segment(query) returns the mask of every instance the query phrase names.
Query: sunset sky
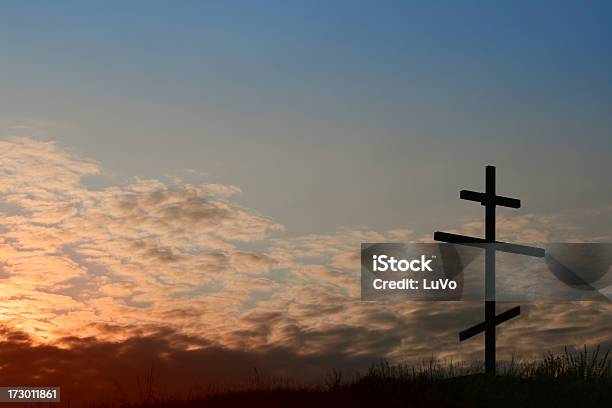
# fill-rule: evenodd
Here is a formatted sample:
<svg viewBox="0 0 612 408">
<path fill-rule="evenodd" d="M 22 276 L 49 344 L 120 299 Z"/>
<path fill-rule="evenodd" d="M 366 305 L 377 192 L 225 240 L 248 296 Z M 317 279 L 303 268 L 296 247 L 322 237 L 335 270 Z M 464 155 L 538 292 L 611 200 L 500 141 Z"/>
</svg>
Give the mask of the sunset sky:
<svg viewBox="0 0 612 408">
<path fill-rule="evenodd" d="M 3 2 L 0 11 L 0 334 L 0 383 L 57 383 L 75 390 L 83 372 L 107 394 L 123 381 L 127 390 L 153 364 L 163 367 L 169 391 L 186 384 L 236 383 L 257 366 L 267 373 L 314 381 L 333 366 L 351 373 L 384 356 L 394 361 L 414 361 L 432 356 L 469 362 L 482 357 L 482 341 L 475 339 L 459 345 L 456 332 L 481 321 L 482 304 L 465 302 L 359 303 L 359 243 L 430 241 L 435 229 L 481 234 L 482 207 L 458 199 L 459 189 L 483 189 L 485 164 L 497 165 L 499 193 L 523 199 L 521 210 L 499 210 L 498 237 L 521 242 L 612 242 L 612 45 L 612 6 L 606 2 L 435 2 L 212 2 Z M 498 331 L 500 357 L 537 355 L 563 346 L 612 345 L 612 305 L 595 303 L 522 304 L 522 315 Z"/>
</svg>

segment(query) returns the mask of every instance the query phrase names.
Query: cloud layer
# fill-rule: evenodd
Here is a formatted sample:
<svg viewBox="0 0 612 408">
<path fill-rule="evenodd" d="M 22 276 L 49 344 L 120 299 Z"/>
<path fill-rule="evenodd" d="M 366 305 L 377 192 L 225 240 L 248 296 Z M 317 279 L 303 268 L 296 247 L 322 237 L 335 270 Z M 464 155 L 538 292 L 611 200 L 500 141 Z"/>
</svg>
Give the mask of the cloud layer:
<svg viewBox="0 0 612 408">
<path fill-rule="evenodd" d="M 70 152 L 54 143 L 22 138 L 0 140 L 0 266 L 0 317 L 3 328 L 2 354 L 22 354 L 23 360 L 39 365 L 38 357 L 48 351 L 50 371 L 38 375 L 50 380 L 71 370 L 87 370 L 87 363 L 78 359 L 88 353 L 122 357 L 120 361 L 155 361 L 169 366 L 167 372 L 201 381 L 231 377 L 256 365 L 276 374 L 315 378 L 332 366 L 351 371 L 381 357 L 412 361 L 433 355 L 458 360 L 479 358 L 482 342 L 457 343 L 457 332 L 481 320 L 482 305 L 462 302 L 436 303 L 366 304 L 359 302 L 359 243 L 423 240 L 407 228 L 377 232 L 364 227 L 342 229 L 332 234 L 289 237 L 275 220 L 239 205 L 234 198 L 241 191 L 234 186 L 140 179 L 98 190 L 88 187 L 84 180 L 103 171 L 100 164 Z M 564 345 L 610 343 L 612 330 L 609 304 L 536 304 L 523 306 L 522 318 L 506 323 L 499 338 L 499 355 L 532 354 Z M 560 239 L 587 239 L 574 228 L 552 217 L 524 216 L 499 219 L 500 238 L 526 242 Z M 143 366 L 122 369 L 101 361 L 88 367 L 102 375 L 120 380 L 124 374 L 143 370 Z M 0 375 L 27 380 L 12 362 L 0 369 Z M 480 224 L 474 221 L 457 228 L 458 233 L 479 233 Z M 236 369 L 215 373 L 220 361 L 235 361 Z"/>
</svg>

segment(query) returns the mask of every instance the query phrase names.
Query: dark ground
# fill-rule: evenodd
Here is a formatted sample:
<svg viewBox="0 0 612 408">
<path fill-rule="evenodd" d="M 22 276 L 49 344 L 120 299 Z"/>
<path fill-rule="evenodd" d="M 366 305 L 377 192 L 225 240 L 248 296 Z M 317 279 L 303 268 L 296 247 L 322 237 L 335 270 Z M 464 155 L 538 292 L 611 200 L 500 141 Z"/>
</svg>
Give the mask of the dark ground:
<svg viewBox="0 0 612 408">
<path fill-rule="evenodd" d="M 608 382 L 579 382 L 560 379 L 542 380 L 526 379 L 504 376 L 493 378 L 476 375 L 443 380 L 406 382 L 401 380 L 369 379 L 356 383 L 327 390 L 318 390 L 278 389 L 231 392 L 200 399 L 142 403 L 131 406 L 142 408 L 162 408 L 177 407 L 181 408 L 210 407 L 306 407 L 310 408 L 333 407 L 575 407 L 609 407 L 612 400 L 612 385 Z"/>
<path fill-rule="evenodd" d="M 254 383 L 242 390 L 211 393 L 195 397 L 179 399 L 160 399 L 151 391 L 137 403 L 103 404 L 90 405 L 96 408 L 124 408 L 269 407 L 312 408 L 335 407 L 552 407 L 612 407 L 612 366 L 607 353 L 600 353 L 598 348 L 590 352 L 585 349 L 579 352 L 567 352 L 557 355 L 547 354 L 542 360 L 507 364 L 498 368 L 498 376 L 489 376 L 477 373 L 481 367 L 463 368 L 455 366 L 440 366 L 433 360 L 418 366 L 392 365 L 383 360 L 373 366 L 365 373 L 345 381 L 339 372 L 334 371 L 322 380 L 323 386 L 312 388 L 300 387 L 281 380 L 267 380 L 257 377 Z"/>
</svg>

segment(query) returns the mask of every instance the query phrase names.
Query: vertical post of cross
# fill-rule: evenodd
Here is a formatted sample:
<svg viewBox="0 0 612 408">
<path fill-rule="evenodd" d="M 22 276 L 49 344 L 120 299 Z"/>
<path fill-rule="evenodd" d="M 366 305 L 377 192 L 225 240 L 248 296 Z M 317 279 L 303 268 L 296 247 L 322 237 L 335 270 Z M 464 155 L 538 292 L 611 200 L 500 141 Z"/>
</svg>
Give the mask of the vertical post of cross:
<svg viewBox="0 0 612 408">
<path fill-rule="evenodd" d="M 487 245 L 485 255 L 485 360 L 486 374 L 491 375 L 495 375 L 496 371 L 496 328 L 495 317 L 496 313 L 495 290 L 495 258 L 496 252 L 493 245 Z M 485 242 L 495 244 L 496 204 L 495 199 L 496 193 L 495 166 L 486 166 L 485 194 L 487 198 L 485 206 Z"/>
</svg>

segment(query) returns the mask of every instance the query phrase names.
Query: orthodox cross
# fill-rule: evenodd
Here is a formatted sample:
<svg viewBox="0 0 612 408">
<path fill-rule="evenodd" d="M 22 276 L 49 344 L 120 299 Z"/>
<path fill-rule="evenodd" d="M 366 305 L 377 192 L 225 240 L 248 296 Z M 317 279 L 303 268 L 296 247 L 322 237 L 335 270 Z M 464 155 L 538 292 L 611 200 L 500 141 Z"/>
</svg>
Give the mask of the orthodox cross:
<svg viewBox="0 0 612 408">
<path fill-rule="evenodd" d="M 495 285 L 495 257 L 496 251 L 500 251 L 543 258 L 545 254 L 543 249 L 520 245 L 498 242 L 495 237 L 496 231 L 496 206 L 515 208 L 520 208 L 520 200 L 496 195 L 495 166 L 486 166 L 486 172 L 485 193 L 464 190 L 460 191 L 460 199 L 479 202 L 485 209 L 485 239 L 480 238 L 442 232 L 434 232 L 434 240 L 443 242 L 481 247 L 485 249 L 485 317 L 484 321 L 459 333 L 459 340 L 464 341 L 484 331 L 485 335 L 485 365 L 487 374 L 495 375 L 496 369 L 496 355 L 495 342 L 496 326 L 519 315 L 521 306 L 514 307 L 496 316 Z"/>
</svg>

